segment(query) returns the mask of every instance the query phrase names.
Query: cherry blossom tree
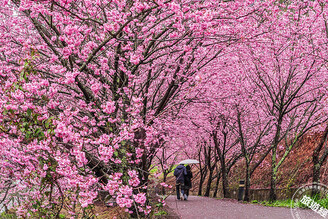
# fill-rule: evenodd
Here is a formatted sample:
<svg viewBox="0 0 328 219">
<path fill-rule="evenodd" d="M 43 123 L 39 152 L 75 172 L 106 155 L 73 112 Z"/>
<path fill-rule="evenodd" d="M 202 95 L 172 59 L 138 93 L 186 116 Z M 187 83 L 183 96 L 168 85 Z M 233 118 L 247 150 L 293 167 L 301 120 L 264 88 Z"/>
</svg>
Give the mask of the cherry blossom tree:
<svg viewBox="0 0 328 219">
<path fill-rule="evenodd" d="M 160 127 L 160 118 L 167 110 L 179 105 L 194 82 L 194 75 L 219 56 L 225 48 L 245 36 L 249 36 L 253 31 L 239 22 L 249 20 L 256 22 L 250 15 L 263 9 L 268 3 L 254 3 L 250 1 L 223 2 L 215 1 L 120 1 L 77 1 L 57 0 L 53 1 L 3 0 L 0 15 L 1 40 L 0 44 L 1 56 L 0 132 L 1 162 L 1 182 L 11 181 L 17 184 L 10 189 L 8 197 L 18 191 L 25 191 L 17 208 L 17 214 L 38 217 L 58 216 L 64 207 L 70 214 L 78 216 L 79 205 L 85 208 L 93 202 L 99 189 L 107 190 L 119 206 L 136 215 L 149 213 L 146 194 L 148 171 L 157 150 L 161 145 L 161 132 L 153 127 Z M 64 203 L 70 198 L 70 204 Z M 50 209 L 49 213 L 41 209 Z"/>
</svg>

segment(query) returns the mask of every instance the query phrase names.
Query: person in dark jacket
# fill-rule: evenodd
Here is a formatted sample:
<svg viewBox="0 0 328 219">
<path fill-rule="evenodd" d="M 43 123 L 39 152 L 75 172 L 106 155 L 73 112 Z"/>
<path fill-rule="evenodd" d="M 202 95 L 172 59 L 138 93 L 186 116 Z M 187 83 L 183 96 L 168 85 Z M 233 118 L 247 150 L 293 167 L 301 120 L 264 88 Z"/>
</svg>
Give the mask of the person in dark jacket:
<svg viewBox="0 0 328 219">
<path fill-rule="evenodd" d="M 192 187 L 191 179 L 193 176 L 191 170 L 191 168 L 188 164 L 186 167 L 186 171 L 187 173 L 185 177 L 184 186 L 184 199 L 187 200 L 189 195 L 189 191 Z"/>
<path fill-rule="evenodd" d="M 177 199 L 180 200 L 180 189 L 182 195 L 181 199 L 183 199 L 184 193 L 184 187 L 185 177 L 187 174 L 186 167 L 184 165 L 180 164 L 175 168 L 174 175 L 176 178 L 176 187 Z"/>
</svg>

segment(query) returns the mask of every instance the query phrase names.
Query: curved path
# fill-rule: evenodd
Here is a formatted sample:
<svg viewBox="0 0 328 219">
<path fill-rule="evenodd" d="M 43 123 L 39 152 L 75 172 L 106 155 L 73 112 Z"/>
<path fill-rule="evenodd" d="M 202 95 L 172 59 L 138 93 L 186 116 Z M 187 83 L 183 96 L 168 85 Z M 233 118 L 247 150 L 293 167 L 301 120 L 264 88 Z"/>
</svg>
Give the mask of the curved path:
<svg viewBox="0 0 328 219">
<path fill-rule="evenodd" d="M 167 205 L 176 213 L 183 219 L 240 219 L 238 218 L 247 219 L 293 219 L 290 208 L 273 207 L 269 207 L 252 204 L 246 204 L 240 203 L 235 200 L 220 200 L 212 198 L 193 196 L 189 197 L 188 201 L 178 201 L 175 196 L 169 196 L 166 200 Z M 317 214 L 311 210 L 305 210 L 301 210 L 302 217 L 312 219 L 320 218 L 323 219 L 319 214 Z"/>
</svg>

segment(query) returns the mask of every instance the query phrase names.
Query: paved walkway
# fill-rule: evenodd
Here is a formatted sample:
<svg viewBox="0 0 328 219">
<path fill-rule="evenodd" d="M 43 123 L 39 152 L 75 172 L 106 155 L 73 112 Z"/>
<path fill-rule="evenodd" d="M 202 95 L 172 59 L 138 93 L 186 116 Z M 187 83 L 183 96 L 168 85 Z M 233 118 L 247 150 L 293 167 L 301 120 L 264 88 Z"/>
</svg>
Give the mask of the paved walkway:
<svg viewBox="0 0 328 219">
<path fill-rule="evenodd" d="M 174 211 L 183 219 L 293 219 L 290 208 L 273 207 L 269 207 L 252 204 L 244 204 L 234 200 L 220 200 L 212 198 L 201 197 L 195 196 L 190 196 L 188 201 L 178 201 L 175 196 L 169 196 L 166 200 L 167 205 Z M 302 209 L 298 211 L 301 219 L 305 218 L 314 219 L 324 219 L 320 215 L 316 213 L 311 210 L 306 210 Z"/>
</svg>

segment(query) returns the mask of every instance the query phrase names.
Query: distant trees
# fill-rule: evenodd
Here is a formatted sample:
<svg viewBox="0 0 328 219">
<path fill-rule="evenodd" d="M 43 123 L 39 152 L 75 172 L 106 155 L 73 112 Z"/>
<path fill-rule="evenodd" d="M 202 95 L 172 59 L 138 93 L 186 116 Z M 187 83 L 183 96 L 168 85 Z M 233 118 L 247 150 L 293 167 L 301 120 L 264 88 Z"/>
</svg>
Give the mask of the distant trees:
<svg viewBox="0 0 328 219">
<path fill-rule="evenodd" d="M 277 16 L 267 16 L 276 23 L 271 26 L 266 21 L 265 14 L 257 14 L 260 21 L 256 29 L 260 34 L 255 37 L 233 45 L 224 56 L 208 66 L 208 71 L 213 73 L 208 77 L 202 75 L 198 76 L 205 79 L 198 85 L 197 91 L 201 96 L 188 107 L 196 106 L 202 101 L 204 108 L 197 106 L 192 111 L 197 111 L 199 115 L 195 118 L 195 113 L 188 114 L 193 123 L 211 136 L 207 144 L 213 146 L 215 150 L 209 171 L 216 161 L 219 164 L 224 198 L 228 192 L 225 167 L 228 163 L 222 150 L 235 144 L 238 146 L 238 150 L 234 149 L 245 161 L 245 169 L 246 189 L 245 200 L 249 200 L 249 190 L 251 183 L 251 176 L 257 167 L 269 156 L 271 165 L 271 187 L 270 198 L 273 202 L 276 198 L 277 174 L 279 169 L 295 146 L 304 135 L 324 129 L 327 120 L 325 103 L 326 99 L 326 52 L 327 26 L 326 16 L 323 9 L 328 5 L 315 2 L 306 4 L 294 3 L 277 5 Z M 322 143 L 327 142 L 323 139 L 319 143 L 313 154 L 315 182 L 317 181 L 320 163 L 326 159 L 326 153 L 322 151 L 319 158 L 318 152 L 323 148 Z M 236 137 L 235 143 L 225 143 L 227 132 Z M 212 183 L 212 173 L 208 171 L 208 184 Z M 223 114 L 226 119 L 214 122 L 213 118 L 221 118 Z M 226 126 L 219 132 L 215 127 Z M 317 11 L 309 8 L 317 7 Z M 210 115 L 206 117 L 204 113 Z"/>
</svg>

